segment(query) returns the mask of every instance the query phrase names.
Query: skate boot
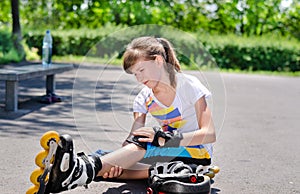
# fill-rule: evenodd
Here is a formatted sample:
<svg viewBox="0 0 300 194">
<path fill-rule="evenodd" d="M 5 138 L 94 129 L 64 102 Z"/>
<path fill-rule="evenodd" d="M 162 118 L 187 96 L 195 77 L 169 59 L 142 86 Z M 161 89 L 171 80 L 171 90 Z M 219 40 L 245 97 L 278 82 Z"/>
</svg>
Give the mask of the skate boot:
<svg viewBox="0 0 300 194">
<path fill-rule="evenodd" d="M 188 193 L 192 194 L 194 193 L 201 194 L 205 194 L 210 193 L 211 183 L 209 177 L 200 173 L 195 173 L 195 167 L 185 164 L 180 161 L 174 161 L 169 163 L 167 162 L 161 163 L 157 163 L 149 169 L 149 175 L 150 175 L 148 180 L 149 186 L 147 189 L 147 194 L 167 193 L 172 194 L 179 194 Z M 200 167 L 198 170 L 200 171 Z"/>
<path fill-rule="evenodd" d="M 41 145 L 45 150 L 39 153 L 36 157 L 36 163 L 40 168 L 36 169 L 31 175 L 30 180 L 34 185 L 27 192 L 27 194 L 41 194 L 58 193 L 67 190 L 76 188 L 78 186 L 87 186 L 94 179 L 98 172 L 102 168 L 102 164 L 100 159 L 98 155 L 90 156 L 86 156 L 83 152 L 75 155 L 72 138 L 68 135 L 59 136 L 57 132 L 53 131 L 45 133 L 41 139 Z"/>
</svg>

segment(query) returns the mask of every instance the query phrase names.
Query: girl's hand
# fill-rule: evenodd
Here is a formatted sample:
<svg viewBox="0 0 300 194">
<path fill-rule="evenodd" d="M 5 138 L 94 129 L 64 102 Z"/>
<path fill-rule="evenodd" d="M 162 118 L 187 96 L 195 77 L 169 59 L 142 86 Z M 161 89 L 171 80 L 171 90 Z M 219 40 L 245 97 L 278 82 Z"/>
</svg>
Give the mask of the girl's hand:
<svg viewBox="0 0 300 194">
<path fill-rule="evenodd" d="M 114 178 L 118 177 L 122 174 L 123 170 L 122 167 L 118 166 L 115 166 L 111 167 L 110 171 L 105 173 L 104 172 L 103 178 Z"/>
<path fill-rule="evenodd" d="M 142 142 L 153 142 L 154 137 L 155 133 L 155 132 L 152 127 L 142 127 L 136 130 L 131 134 L 134 136 L 143 136 L 139 138 L 139 141 Z"/>
<path fill-rule="evenodd" d="M 122 147 L 123 147 L 129 144 L 126 140 L 122 143 Z M 128 138 L 127 137 L 127 139 L 128 139 Z"/>
</svg>

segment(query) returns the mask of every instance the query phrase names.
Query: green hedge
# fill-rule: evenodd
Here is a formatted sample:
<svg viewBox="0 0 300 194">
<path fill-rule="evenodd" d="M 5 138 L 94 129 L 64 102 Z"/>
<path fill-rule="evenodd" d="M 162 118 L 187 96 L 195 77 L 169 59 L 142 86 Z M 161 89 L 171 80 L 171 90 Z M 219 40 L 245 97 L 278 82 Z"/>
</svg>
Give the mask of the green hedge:
<svg viewBox="0 0 300 194">
<path fill-rule="evenodd" d="M 294 50 L 277 48 L 273 47 L 239 47 L 235 45 L 225 45 L 222 49 L 218 48 L 209 49 L 210 53 L 215 57 L 216 62 L 220 68 L 230 69 L 251 70 L 255 71 L 257 70 L 280 71 L 300 71 L 300 59 L 299 50 Z"/>
<path fill-rule="evenodd" d="M 251 70 L 256 71 L 256 70 L 279 71 L 300 71 L 300 48 L 299 43 L 295 40 L 288 40 L 276 37 L 256 37 L 246 38 L 229 35 L 224 37 L 219 37 L 214 40 L 216 44 L 212 45 L 210 40 L 204 43 L 208 49 L 208 50 L 214 57 L 217 63 L 220 68 L 229 69 Z"/>
<path fill-rule="evenodd" d="M 52 32 L 54 42 L 53 55 L 61 56 L 68 55 L 75 55 L 101 57 L 111 57 L 117 54 L 120 58 L 125 47 L 132 38 L 143 35 L 152 35 L 166 37 L 172 42 L 178 54 L 178 57 L 183 64 L 190 65 L 196 63 L 201 66 L 217 64 L 218 67 L 226 69 L 256 70 L 279 71 L 300 71 L 300 48 L 299 43 L 294 40 L 289 40 L 271 37 L 257 37 L 245 38 L 232 35 L 215 36 L 211 36 L 195 34 L 186 35 L 186 33 L 173 32 L 170 30 L 158 30 L 154 28 L 144 27 L 148 29 L 139 28 L 135 29 L 133 28 L 124 30 L 120 29 L 115 30 L 111 29 L 87 30 L 89 29 L 80 30 Z M 27 32 L 24 36 L 29 47 L 41 48 L 44 32 Z M 41 55 L 41 49 L 39 49 L 38 54 Z"/>
<path fill-rule="evenodd" d="M 12 62 L 20 62 L 22 59 L 22 57 L 18 55 L 18 53 L 14 47 L 13 46 L 13 42 L 11 36 L 11 32 L 6 30 L 7 29 L 0 29 L 0 64 L 4 64 Z"/>
</svg>

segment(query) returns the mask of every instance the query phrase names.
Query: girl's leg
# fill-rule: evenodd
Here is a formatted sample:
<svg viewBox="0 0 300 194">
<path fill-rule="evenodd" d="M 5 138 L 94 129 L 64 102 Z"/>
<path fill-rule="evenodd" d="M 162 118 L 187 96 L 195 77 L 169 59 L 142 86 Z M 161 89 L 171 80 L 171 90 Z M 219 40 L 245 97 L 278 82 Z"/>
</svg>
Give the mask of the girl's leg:
<svg viewBox="0 0 300 194">
<path fill-rule="evenodd" d="M 144 164 L 143 166 L 139 165 L 134 165 L 143 158 L 146 152 L 144 149 L 134 144 L 129 144 L 117 150 L 105 155 L 100 157 L 102 164 L 102 169 L 98 172 L 97 176 L 103 176 L 104 172 L 109 172 L 112 167 L 115 166 L 120 166 L 125 170 L 131 170 L 135 171 L 142 170 L 147 170 L 147 168 Z"/>
<path fill-rule="evenodd" d="M 121 176 L 118 177 L 118 179 L 125 179 L 127 180 L 132 179 L 130 180 L 135 179 L 145 179 L 149 177 L 149 170 L 147 169 L 143 169 L 145 170 L 124 170 Z"/>
<path fill-rule="evenodd" d="M 107 178 L 124 179 L 145 179 L 149 177 L 149 171 L 150 165 L 141 163 L 137 163 L 131 167 L 129 168 L 131 169 L 123 169 L 120 171 L 118 171 L 119 169 L 114 168 L 116 167 L 111 168 L 110 172 L 108 172 L 108 176 L 105 177 Z M 121 175 L 116 175 L 120 172 L 121 172 Z"/>
</svg>

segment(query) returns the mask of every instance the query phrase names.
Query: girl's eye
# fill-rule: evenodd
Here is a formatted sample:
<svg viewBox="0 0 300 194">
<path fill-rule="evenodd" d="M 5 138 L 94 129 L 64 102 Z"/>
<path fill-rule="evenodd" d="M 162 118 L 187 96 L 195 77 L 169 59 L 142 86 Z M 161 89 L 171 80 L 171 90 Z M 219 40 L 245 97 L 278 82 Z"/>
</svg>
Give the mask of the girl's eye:
<svg viewBox="0 0 300 194">
<path fill-rule="evenodd" d="M 144 70 L 145 69 L 140 69 L 140 72 L 143 72 Z"/>
</svg>

